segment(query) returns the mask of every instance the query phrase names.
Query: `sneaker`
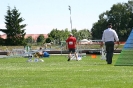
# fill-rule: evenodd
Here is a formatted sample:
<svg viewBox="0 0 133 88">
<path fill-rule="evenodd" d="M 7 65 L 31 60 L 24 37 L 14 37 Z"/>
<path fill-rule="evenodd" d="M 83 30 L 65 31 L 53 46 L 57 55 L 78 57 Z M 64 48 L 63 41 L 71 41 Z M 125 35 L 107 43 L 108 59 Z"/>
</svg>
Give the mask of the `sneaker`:
<svg viewBox="0 0 133 88">
<path fill-rule="evenodd" d="M 111 63 L 106 63 L 109 64 L 113 64 Z"/>
</svg>

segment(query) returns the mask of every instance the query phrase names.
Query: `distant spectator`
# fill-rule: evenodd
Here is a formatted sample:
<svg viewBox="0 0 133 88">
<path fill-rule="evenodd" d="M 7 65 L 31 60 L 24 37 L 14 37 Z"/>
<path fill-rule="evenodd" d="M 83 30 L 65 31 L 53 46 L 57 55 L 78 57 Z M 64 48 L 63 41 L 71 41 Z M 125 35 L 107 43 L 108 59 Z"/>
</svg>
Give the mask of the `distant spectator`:
<svg viewBox="0 0 133 88">
<path fill-rule="evenodd" d="M 42 57 L 43 57 L 43 51 L 41 47 L 40 48 L 38 52 L 39 56 Z"/>
</svg>

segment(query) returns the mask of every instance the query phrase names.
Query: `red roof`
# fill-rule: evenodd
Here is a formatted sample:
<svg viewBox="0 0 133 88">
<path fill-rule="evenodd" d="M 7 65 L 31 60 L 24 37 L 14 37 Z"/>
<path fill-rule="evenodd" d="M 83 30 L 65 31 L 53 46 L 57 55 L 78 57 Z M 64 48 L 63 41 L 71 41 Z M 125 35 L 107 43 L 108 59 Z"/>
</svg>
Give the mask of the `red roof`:
<svg viewBox="0 0 133 88">
<path fill-rule="evenodd" d="M 31 35 L 32 39 L 36 40 L 37 39 L 39 35 L 42 35 L 40 34 L 26 34 L 25 37 L 26 38 L 30 37 Z M 0 38 L 6 39 L 7 35 L 6 37 L 6 34 L 4 34 L 0 36 L 2 37 Z M 45 37 L 43 38 L 48 38 L 48 35 L 46 34 L 41 34 Z"/>
<path fill-rule="evenodd" d="M 4 35 L 0 35 L 1 38 L 6 39 L 7 35 L 6 37 L 6 34 L 2 34 Z"/>
</svg>

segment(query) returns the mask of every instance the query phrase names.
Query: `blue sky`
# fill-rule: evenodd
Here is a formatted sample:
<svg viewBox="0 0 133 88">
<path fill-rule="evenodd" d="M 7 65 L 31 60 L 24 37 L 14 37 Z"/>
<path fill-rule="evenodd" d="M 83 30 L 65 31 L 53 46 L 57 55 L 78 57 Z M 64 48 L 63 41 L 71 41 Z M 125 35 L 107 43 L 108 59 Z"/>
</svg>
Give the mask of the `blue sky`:
<svg viewBox="0 0 133 88">
<path fill-rule="evenodd" d="M 99 15 L 107 10 L 111 10 L 109 9 L 114 5 L 112 4 L 122 3 L 126 3 L 129 1 L 127 0 L 3 0 L 3 1 L 1 0 L 0 7 L 1 5 L 0 12 L 0 28 L 5 28 L 5 24 L 4 23 L 5 21 L 4 16 L 8 14 L 6 13 L 8 9 L 7 6 L 10 6 L 12 10 L 15 6 L 20 13 L 21 13 L 20 17 L 23 17 L 25 20 L 21 23 L 23 24 L 27 24 L 26 28 L 25 26 L 26 32 L 28 34 L 45 34 L 50 33 L 51 30 L 55 28 L 59 29 L 60 30 L 67 28 L 70 30 L 71 30 L 70 19 L 70 10 L 68 10 L 68 7 L 70 4 L 71 8 L 72 27 L 72 28 L 76 28 L 78 30 L 84 29 L 85 28 L 90 30 L 93 24 L 93 23 L 97 22 Z M 1 31 L 0 34 L 3 34 Z"/>
</svg>

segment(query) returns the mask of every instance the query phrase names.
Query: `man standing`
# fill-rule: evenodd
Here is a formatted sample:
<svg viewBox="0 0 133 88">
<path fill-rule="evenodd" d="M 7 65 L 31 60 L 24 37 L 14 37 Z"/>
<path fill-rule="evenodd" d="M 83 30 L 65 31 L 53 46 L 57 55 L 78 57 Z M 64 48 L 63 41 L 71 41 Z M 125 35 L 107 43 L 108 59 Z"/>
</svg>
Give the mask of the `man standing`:
<svg viewBox="0 0 133 88">
<path fill-rule="evenodd" d="M 112 25 L 110 22 L 108 25 L 108 29 L 104 30 L 102 37 L 101 47 L 103 47 L 103 43 L 105 43 L 106 49 L 106 58 L 107 64 L 112 64 L 112 61 L 114 49 L 114 44 L 115 40 L 116 42 L 119 46 L 119 39 L 117 34 L 115 30 L 112 29 Z"/>
<path fill-rule="evenodd" d="M 76 41 L 77 43 L 75 36 L 74 38 L 73 34 L 70 33 L 68 39 L 66 41 L 66 47 L 69 51 L 68 57 L 68 61 L 70 61 L 70 59 L 72 56 L 72 54 L 74 54 L 76 58 L 77 61 L 78 59 L 77 60 L 76 49 L 76 43 L 77 45 Z"/>
</svg>

